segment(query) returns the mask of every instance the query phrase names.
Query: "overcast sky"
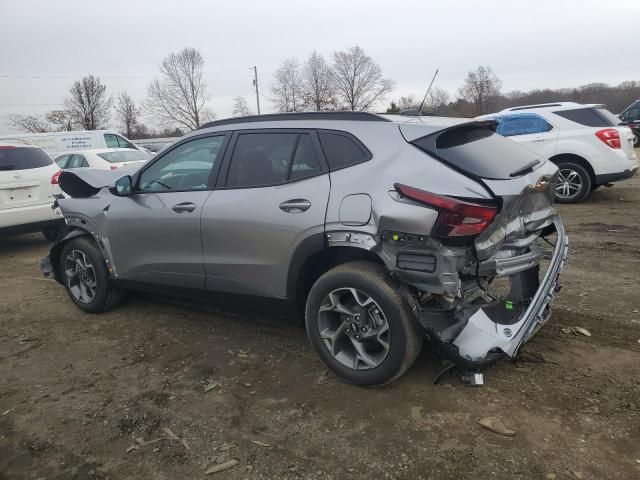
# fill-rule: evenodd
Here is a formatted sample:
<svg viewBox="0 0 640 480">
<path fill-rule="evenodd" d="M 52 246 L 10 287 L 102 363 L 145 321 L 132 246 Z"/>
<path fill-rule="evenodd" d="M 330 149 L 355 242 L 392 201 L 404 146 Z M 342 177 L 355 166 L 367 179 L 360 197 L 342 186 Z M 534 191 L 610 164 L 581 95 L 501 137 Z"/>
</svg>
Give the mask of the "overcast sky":
<svg viewBox="0 0 640 480">
<path fill-rule="evenodd" d="M 576 86 L 593 82 L 618 83 L 625 80 L 640 80 L 638 35 L 640 0 L 488 0 L 358 1 L 354 0 L 290 1 L 279 0 L 177 1 L 139 1 L 0 0 L 0 134 L 9 131 L 4 118 L 11 113 L 39 114 L 60 106 L 73 80 L 90 73 L 100 76 L 112 95 L 126 89 L 140 103 L 145 98 L 147 85 L 158 71 L 158 65 L 167 54 L 187 46 L 197 47 L 205 58 L 205 72 L 237 71 L 207 74 L 211 106 L 219 119 L 231 114 L 233 96 L 244 95 L 253 109 L 255 104 L 250 67 L 257 64 L 264 112 L 270 111 L 269 90 L 272 75 L 282 60 L 289 57 L 305 58 L 314 49 L 329 58 L 333 51 L 359 44 L 381 66 L 385 75 L 397 81 L 395 90 L 379 108 L 385 107 L 390 99 L 413 93 L 421 96 L 436 67 L 441 71 L 435 84 L 454 96 L 467 71 L 481 64 L 491 66 L 504 83 L 503 91 Z M 7 76 L 66 77 L 60 78 L 4 78 Z"/>
</svg>

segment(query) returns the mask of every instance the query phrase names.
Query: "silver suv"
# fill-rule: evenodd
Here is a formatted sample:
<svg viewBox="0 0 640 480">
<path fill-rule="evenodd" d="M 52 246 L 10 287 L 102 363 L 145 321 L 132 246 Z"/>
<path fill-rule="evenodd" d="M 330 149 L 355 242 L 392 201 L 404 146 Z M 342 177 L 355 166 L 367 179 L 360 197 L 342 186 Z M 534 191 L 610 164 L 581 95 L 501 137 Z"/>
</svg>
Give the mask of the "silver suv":
<svg viewBox="0 0 640 480">
<path fill-rule="evenodd" d="M 84 311 L 99 314 L 122 303 L 125 289 L 147 288 L 177 294 L 179 290 L 217 291 L 290 300 L 304 307 L 308 338 L 326 365 L 346 381 L 363 385 L 385 384 L 397 378 L 415 361 L 425 337 L 451 359 L 470 368 L 480 368 L 505 354 L 511 357 L 549 317 L 549 305 L 567 254 L 567 237 L 553 205 L 557 166 L 495 133 L 495 123 L 436 117 L 414 117 L 345 112 L 264 115 L 215 121 L 184 137 L 132 174 L 84 169 L 63 171 L 58 182 L 69 197 L 58 201 L 70 231 L 42 262 L 43 271 L 64 285 L 72 301 Z"/>
</svg>

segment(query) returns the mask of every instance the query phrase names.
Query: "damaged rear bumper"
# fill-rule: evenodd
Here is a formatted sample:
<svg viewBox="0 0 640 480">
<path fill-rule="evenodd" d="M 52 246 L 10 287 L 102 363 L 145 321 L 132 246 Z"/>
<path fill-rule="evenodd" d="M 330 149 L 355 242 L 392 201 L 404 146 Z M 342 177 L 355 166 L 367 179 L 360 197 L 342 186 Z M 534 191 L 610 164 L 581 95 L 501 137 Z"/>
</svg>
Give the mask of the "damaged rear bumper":
<svg viewBox="0 0 640 480">
<path fill-rule="evenodd" d="M 540 282 L 539 287 L 521 317 L 514 323 L 502 324 L 491 319 L 489 315 L 483 308 L 479 308 L 468 320 L 467 324 L 452 342 L 457 349 L 458 356 L 469 362 L 481 362 L 493 351 L 497 349 L 511 357 L 515 356 L 521 346 L 535 333 L 537 329 L 547 321 L 550 315 L 549 304 L 558 289 L 558 277 L 566 262 L 568 251 L 568 238 L 560 219 L 557 215 L 553 221 L 557 232 L 557 237 L 550 263 Z"/>
</svg>

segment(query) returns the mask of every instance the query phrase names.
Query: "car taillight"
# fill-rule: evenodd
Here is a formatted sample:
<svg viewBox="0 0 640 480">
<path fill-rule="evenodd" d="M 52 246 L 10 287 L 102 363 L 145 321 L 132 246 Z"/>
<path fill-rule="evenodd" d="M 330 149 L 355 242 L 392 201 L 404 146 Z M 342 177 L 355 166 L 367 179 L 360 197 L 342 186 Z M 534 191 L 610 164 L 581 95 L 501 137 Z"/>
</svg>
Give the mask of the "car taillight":
<svg viewBox="0 0 640 480">
<path fill-rule="evenodd" d="M 118 167 L 115 165 L 111 165 L 110 168 L 112 171 L 117 169 Z"/>
<path fill-rule="evenodd" d="M 616 129 L 609 128 L 607 129 L 603 129 L 596 132 L 595 134 L 599 139 L 610 147 L 616 149 L 621 149 L 621 143 L 619 133 Z"/>
<path fill-rule="evenodd" d="M 477 235 L 484 231 L 496 216 L 498 209 L 494 206 L 482 205 L 463 201 L 453 198 L 432 193 L 402 184 L 395 184 L 394 189 L 403 196 L 436 209 L 440 212 L 434 230 L 434 235 L 454 237 Z"/>
<path fill-rule="evenodd" d="M 54 185 L 58 185 L 59 183 L 59 178 L 62 172 L 62 170 L 60 170 L 54 174 L 51 179 L 51 184 Z"/>
</svg>

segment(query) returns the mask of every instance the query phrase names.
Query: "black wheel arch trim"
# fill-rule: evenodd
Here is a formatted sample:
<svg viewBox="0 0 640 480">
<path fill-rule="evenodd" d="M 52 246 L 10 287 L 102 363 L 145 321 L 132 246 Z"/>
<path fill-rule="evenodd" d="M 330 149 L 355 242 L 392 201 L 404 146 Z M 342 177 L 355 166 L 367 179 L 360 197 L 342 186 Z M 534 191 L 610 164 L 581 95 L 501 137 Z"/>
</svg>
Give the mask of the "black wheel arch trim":
<svg viewBox="0 0 640 480">
<path fill-rule="evenodd" d="M 54 278 L 58 283 L 63 284 L 63 278 L 62 273 L 60 270 L 60 257 L 65 244 L 72 239 L 83 236 L 87 236 L 94 240 L 96 239 L 93 234 L 87 230 L 77 227 L 71 230 L 61 239 L 52 246 L 48 257 L 51 270 Z M 105 257 L 106 253 L 99 243 L 100 242 L 96 242 L 100 250 Z M 109 274 L 111 269 L 107 268 Z M 44 263 L 45 259 L 42 260 Z"/>
</svg>

